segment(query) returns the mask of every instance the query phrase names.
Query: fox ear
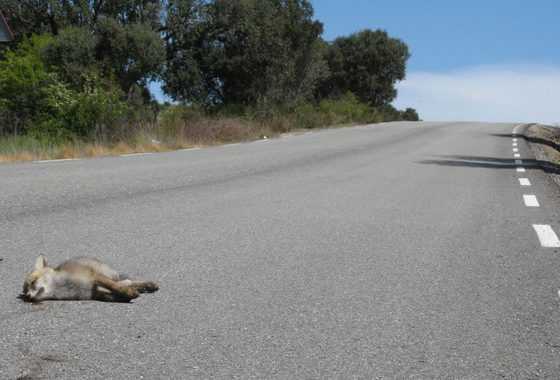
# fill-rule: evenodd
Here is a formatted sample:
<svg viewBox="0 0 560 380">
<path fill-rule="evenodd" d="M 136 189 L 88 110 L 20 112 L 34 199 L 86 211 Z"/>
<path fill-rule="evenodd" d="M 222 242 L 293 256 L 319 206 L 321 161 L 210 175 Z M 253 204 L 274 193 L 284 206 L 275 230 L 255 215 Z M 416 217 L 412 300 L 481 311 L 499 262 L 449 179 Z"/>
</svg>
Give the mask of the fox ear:
<svg viewBox="0 0 560 380">
<path fill-rule="evenodd" d="M 45 258 L 43 255 L 39 255 L 41 256 L 38 256 L 35 262 L 35 270 L 39 270 L 43 269 L 48 266 Z"/>
</svg>

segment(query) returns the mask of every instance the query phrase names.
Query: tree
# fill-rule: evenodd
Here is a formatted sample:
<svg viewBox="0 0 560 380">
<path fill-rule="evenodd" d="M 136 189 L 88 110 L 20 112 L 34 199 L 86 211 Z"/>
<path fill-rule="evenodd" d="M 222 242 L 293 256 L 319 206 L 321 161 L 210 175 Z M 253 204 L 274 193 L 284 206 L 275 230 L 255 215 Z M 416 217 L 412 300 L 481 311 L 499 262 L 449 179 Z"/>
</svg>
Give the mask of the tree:
<svg viewBox="0 0 560 380">
<path fill-rule="evenodd" d="M 93 32 L 86 28 L 82 27 L 69 27 L 62 30 L 42 51 L 42 57 L 52 71 L 56 72 L 60 78 L 69 84 L 75 89 L 81 88 L 84 83 L 84 77 L 92 71 L 96 71 L 96 51 L 97 39 Z"/>
<path fill-rule="evenodd" d="M 128 93 L 133 85 L 145 86 L 148 80 L 159 77 L 165 58 L 165 47 L 160 35 L 161 23 L 161 0 L 121 0 L 117 1 L 101 0 L 1 0 L 2 7 L 8 18 L 8 22 L 15 27 L 16 37 L 20 40 L 26 36 L 45 33 L 56 36 L 52 46 L 47 49 L 46 58 L 50 66 L 56 66 L 60 74 L 71 83 L 80 82 L 85 66 L 96 66 L 103 76 L 116 77 L 124 92 Z M 86 72 L 92 71 L 88 68 Z"/>
<path fill-rule="evenodd" d="M 397 92 L 395 88 L 396 82 L 405 79 L 406 63 L 410 55 L 406 44 L 400 40 L 389 37 L 385 31 L 364 30 L 364 31 L 345 37 L 341 37 L 329 44 L 326 53 L 326 58 L 331 75 L 323 82 L 319 90 L 322 97 L 337 97 L 347 92 L 352 92 L 362 101 L 378 107 L 388 104 L 395 99 Z"/>
<path fill-rule="evenodd" d="M 418 121 L 420 120 L 419 116 L 417 112 L 414 108 L 407 108 L 402 112 L 401 116 L 403 120 L 410 121 Z"/>
<path fill-rule="evenodd" d="M 170 0 L 166 5 L 166 23 L 164 29 L 164 37 L 166 48 L 166 69 L 163 76 L 165 92 L 177 100 L 204 103 L 212 102 L 212 100 L 221 98 L 218 85 L 212 82 L 219 81 L 210 66 L 212 47 L 206 42 L 210 39 L 207 36 L 209 27 L 208 8 L 204 1 L 194 0 Z M 219 92 L 213 92 L 217 87 Z"/>
<path fill-rule="evenodd" d="M 98 22 L 104 18 L 113 18 L 122 25 L 138 23 L 147 23 L 156 31 L 161 27 L 160 16 L 162 0 L 34 0 L 0 0 L 0 7 L 16 35 L 17 40 L 32 34 L 38 34 L 49 33 L 55 35 L 68 26 L 95 28 Z"/>
<path fill-rule="evenodd" d="M 97 39 L 97 43 L 95 47 L 95 55 L 102 72 L 106 75 L 114 76 L 125 93 L 129 93 L 132 86 L 137 85 L 145 87 L 148 81 L 158 77 L 165 61 L 165 46 L 159 35 L 149 24 L 141 23 L 121 24 L 116 19 L 106 18 L 99 22 L 95 32 Z"/>
<path fill-rule="evenodd" d="M 206 103 L 255 105 L 260 102 L 270 104 L 283 104 L 301 99 L 310 99 L 319 81 L 325 74 L 326 67 L 319 52 L 322 23 L 313 20 L 313 8 L 308 0 L 216 0 L 209 2 L 179 0 L 170 2 L 168 9 L 168 66 L 165 75 L 165 90 L 177 100 Z"/>
</svg>

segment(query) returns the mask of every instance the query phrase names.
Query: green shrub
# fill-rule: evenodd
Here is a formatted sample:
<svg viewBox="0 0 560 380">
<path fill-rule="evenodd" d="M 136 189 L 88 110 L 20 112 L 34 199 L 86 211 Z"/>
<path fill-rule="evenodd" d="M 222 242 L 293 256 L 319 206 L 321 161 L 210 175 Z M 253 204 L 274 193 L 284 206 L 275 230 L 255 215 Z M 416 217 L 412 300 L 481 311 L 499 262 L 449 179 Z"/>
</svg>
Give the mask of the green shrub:
<svg viewBox="0 0 560 380">
<path fill-rule="evenodd" d="M 52 37 L 45 35 L 35 36 L 23 41 L 15 50 L 6 51 L 4 60 L 0 60 L 0 110 L 5 122 L 2 123 L 3 132 L 17 134 L 25 131 L 31 126 L 33 121 L 47 107 L 46 100 L 49 86 L 57 82 L 56 76 L 48 72 L 41 58 L 41 50 L 52 41 Z"/>
<path fill-rule="evenodd" d="M 68 85 L 61 83 L 54 83 L 48 86 L 48 94 L 46 98 L 47 108 L 32 131 L 35 135 L 48 136 L 59 138 L 77 137 L 81 138 L 88 137 L 106 138 L 115 133 L 116 129 L 124 122 L 123 118 L 127 111 L 127 104 L 121 100 L 123 95 L 119 89 L 103 83 L 98 76 L 91 74 L 86 74 L 83 91 L 71 90 Z"/>
<path fill-rule="evenodd" d="M 297 128 L 305 128 L 309 129 L 319 127 L 325 123 L 328 119 L 328 115 L 313 105 L 308 103 L 297 106 L 294 110 L 294 116 L 295 123 Z"/>
<path fill-rule="evenodd" d="M 95 60 L 96 36 L 84 27 L 70 27 L 60 31 L 60 33 L 49 42 L 41 51 L 41 55 L 49 70 L 56 73 L 64 82 L 70 84 L 73 89 L 80 89 L 84 84 L 84 73 L 88 72 L 92 70 L 92 64 Z"/>
<path fill-rule="evenodd" d="M 196 106 L 176 105 L 170 105 L 159 114 L 158 121 L 159 131 L 162 139 L 168 138 L 184 134 L 184 130 L 190 125 L 208 117 L 205 114 L 204 110 Z"/>
</svg>

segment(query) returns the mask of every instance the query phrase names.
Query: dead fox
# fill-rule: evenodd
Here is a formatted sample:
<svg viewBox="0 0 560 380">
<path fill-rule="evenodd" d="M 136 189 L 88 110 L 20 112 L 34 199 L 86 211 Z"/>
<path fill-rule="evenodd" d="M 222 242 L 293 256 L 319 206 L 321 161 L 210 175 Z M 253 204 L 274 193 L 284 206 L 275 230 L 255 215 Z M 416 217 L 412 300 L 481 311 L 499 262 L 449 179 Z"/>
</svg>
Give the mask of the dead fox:
<svg viewBox="0 0 560 380">
<path fill-rule="evenodd" d="M 23 287 L 23 293 L 19 296 L 24 300 L 30 302 L 38 302 L 46 300 L 95 300 L 113 302 L 128 302 L 143 293 L 151 293 L 160 289 L 156 283 L 149 281 L 132 280 L 127 276 L 119 273 L 106 264 L 96 259 L 84 257 L 70 259 L 55 268 L 49 267 L 44 256 L 39 256 L 36 260 L 34 270 L 26 276 Z"/>
</svg>

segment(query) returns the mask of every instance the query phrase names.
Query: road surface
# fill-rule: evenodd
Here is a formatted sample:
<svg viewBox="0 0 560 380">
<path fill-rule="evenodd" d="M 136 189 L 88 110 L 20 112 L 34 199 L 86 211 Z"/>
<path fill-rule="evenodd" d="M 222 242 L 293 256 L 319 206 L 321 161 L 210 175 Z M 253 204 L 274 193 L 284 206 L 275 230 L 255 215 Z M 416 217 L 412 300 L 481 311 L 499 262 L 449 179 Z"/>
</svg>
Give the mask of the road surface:
<svg viewBox="0 0 560 380">
<path fill-rule="evenodd" d="M 514 162 L 514 149 L 528 164 L 534 158 L 524 139 L 512 140 L 513 124 L 437 123 L 392 123 L 372 126 L 325 130 L 303 135 L 197 150 L 87 160 L 0 165 L 0 282 L 0 378 L 104 379 L 209 378 L 558 378 L 560 374 L 560 253 L 551 236 L 532 227 L 539 224 L 560 232 L 558 207 L 560 191 L 543 170 Z M 72 256 L 96 256 L 129 273 L 161 282 L 161 291 L 126 304 L 91 302 L 49 302 L 33 306 L 17 299 L 25 275 L 40 252 L 53 264 Z"/>
</svg>

